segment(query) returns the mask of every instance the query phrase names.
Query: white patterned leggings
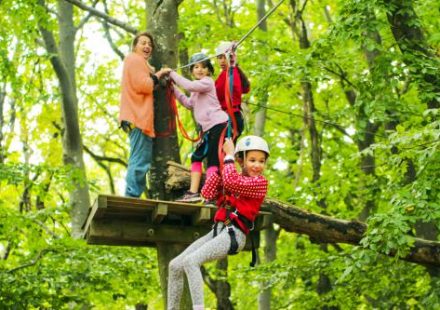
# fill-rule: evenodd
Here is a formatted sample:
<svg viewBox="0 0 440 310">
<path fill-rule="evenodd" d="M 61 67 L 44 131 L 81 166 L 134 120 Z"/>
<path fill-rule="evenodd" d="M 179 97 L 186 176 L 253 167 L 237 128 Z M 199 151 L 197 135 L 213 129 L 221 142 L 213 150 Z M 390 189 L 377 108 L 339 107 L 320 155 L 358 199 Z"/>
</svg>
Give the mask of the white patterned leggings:
<svg viewBox="0 0 440 310">
<path fill-rule="evenodd" d="M 184 283 L 184 272 L 186 274 L 188 281 L 193 306 L 197 306 L 199 309 L 203 309 L 204 301 L 203 280 L 200 268 L 203 263 L 224 258 L 228 255 L 231 243 L 231 239 L 226 229 L 221 229 L 225 226 L 220 222 L 217 226 L 217 236 L 213 237 L 213 230 L 195 241 L 179 255 L 172 260 L 169 264 L 168 282 L 167 305 L 167 310 L 179 310 Z M 246 235 L 233 225 L 238 245 L 238 251 L 242 250 L 246 242 Z"/>
</svg>

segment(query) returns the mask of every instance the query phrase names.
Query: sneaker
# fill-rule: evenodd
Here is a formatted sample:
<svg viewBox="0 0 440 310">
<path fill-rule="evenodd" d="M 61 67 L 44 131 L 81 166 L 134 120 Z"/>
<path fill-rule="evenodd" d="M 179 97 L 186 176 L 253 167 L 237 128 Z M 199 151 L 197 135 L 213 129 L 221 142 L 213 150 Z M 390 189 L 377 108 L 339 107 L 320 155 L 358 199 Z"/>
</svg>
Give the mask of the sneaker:
<svg viewBox="0 0 440 310">
<path fill-rule="evenodd" d="M 202 200 L 202 199 L 199 193 L 194 193 L 190 191 L 186 191 L 186 193 L 180 198 L 175 200 L 178 202 L 185 202 L 192 203 L 201 202 Z"/>
</svg>

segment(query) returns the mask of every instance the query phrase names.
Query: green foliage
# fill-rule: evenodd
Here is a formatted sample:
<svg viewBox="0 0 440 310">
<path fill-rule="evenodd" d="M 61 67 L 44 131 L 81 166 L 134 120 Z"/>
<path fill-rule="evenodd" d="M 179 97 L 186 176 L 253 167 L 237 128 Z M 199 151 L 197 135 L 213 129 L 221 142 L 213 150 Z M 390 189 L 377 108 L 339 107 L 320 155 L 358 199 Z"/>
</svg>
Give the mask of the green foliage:
<svg viewBox="0 0 440 310">
<path fill-rule="evenodd" d="M 419 42 L 425 50 L 403 50 L 393 35 L 388 16 L 397 2 L 377 0 L 307 1 L 302 14 L 311 47 L 306 49 L 300 47 L 294 27 L 300 25 L 295 18 L 305 1 L 286 1 L 267 21 L 267 31 L 257 29 L 237 50 L 238 62 L 251 80 L 251 94 L 244 96 L 246 124 L 245 134 L 253 133 L 256 113 L 266 110 L 265 137 L 272 147 L 266 175 L 270 181 L 269 196 L 286 201 L 308 210 L 344 219 L 353 219 L 367 213 L 368 230 L 359 246 L 331 245 L 324 247 L 310 242 L 307 237 L 281 232 L 277 245 L 277 261 L 252 269 L 248 268 L 249 252 L 231 257 L 228 276 L 232 289 L 232 299 L 237 309 L 254 309 L 262 286 L 273 288 L 272 309 L 315 309 L 327 306 L 343 309 L 435 309 L 440 306 L 440 281 L 422 266 L 400 261 L 412 248 L 418 226 L 429 223 L 440 229 L 439 151 L 440 135 L 439 110 L 427 110 L 427 102 L 439 101 L 438 84 L 440 35 L 439 0 L 405 1 L 414 6 L 400 13 L 411 13 L 410 25 L 422 28 L 424 36 Z M 0 168 L 0 308 L 33 309 L 69 309 L 73 308 L 120 309 L 144 303 L 153 309 L 163 308 L 155 250 L 90 246 L 70 238 L 69 191 L 78 179 L 77 170 L 63 166 L 61 98 L 58 84 L 38 29 L 39 21 L 57 36 L 56 1 L 47 0 L 48 13 L 35 1 L 2 0 L 0 6 L 0 93 L 5 93 L 0 130 L 2 162 Z M 75 69 L 82 141 L 89 151 L 85 156 L 88 182 L 94 196 L 97 192 L 121 194 L 128 155 L 127 137 L 117 126 L 121 61 L 105 41 L 100 21 L 92 16 L 77 32 Z M 203 50 L 212 55 L 219 41 L 240 39 L 257 21 L 255 1 L 204 1 L 185 0 L 179 6 L 180 49 L 187 48 L 189 54 Z M 145 29 L 144 1 L 107 2 L 109 14 L 139 29 Z M 308 122 L 313 116 L 321 149 L 319 180 L 312 182 L 311 140 Z M 117 46 L 126 53 L 132 36 L 113 26 L 110 32 Z M 304 117 L 305 82 L 311 87 L 315 111 Z M 188 164 L 193 145 L 179 138 L 183 163 Z M 182 109 L 181 115 L 188 132 L 194 133 L 192 115 Z M 74 21 L 77 26 L 88 13 L 74 8 Z M 207 307 L 215 307 L 215 296 L 206 289 Z M 318 294 L 318 285 L 327 279 L 331 290 Z M 226 277 L 209 264 L 209 273 L 219 279 Z"/>
<path fill-rule="evenodd" d="M 261 282 L 272 289 L 272 307 L 276 309 L 314 309 L 325 306 L 337 306 L 343 309 L 350 309 L 362 307 L 367 309 L 384 308 L 429 308 L 438 306 L 438 299 L 431 294 L 438 290 L 438 283 L 430 278 L 422 268 L 381 255 L 374 251 L 366 250 L 357 247 L 338 249 L 329 246 L 325 252 L 319 246 L 309 243 L 303 236 L 295 237 L 285 234 L 280 235 L 277 259 L 274 263 L 261 265 L 255 269 L 239 269 L 234 272 L 239 278 L 243 278 L 244 282 L 249 284 L 252 293 L 257 294 Z M 316 292 L 318 280 L 324 275 L 328 275 L 331 288 L 329 292 L 320 295 Z M 253 304 L 251 300 L 249 304 L 241 303 L 239 308 L 245 308 Z M 291 247 L 279 247 L 284 243 L 289 243 Z"/>
<path fill-rule="evenodd" d="M 139 248 L 125 248 L 98 246 L 90 247 L 82 241 L 73 240 L 68 235 L 65 227 L 58 227 L 58 223 L 66 222 L 66 207 L 47 208 L 43 210 L 21 214 L 1 204 L 0 243 L 3 249 L 8 249 L 8 259 L 0 261 L 0 308 L 16 307 L 18 309 L 41 308 L 67 309 L 73 307 L 87 306 L 102 309 L 118 309 L 121 302 L 130 306 L 140 302 L 147 303 L 159 299 L 154 293 L 158 286 L 156 269 L 157 263 L 154 255 L 150 251 Z"/>
</svg>

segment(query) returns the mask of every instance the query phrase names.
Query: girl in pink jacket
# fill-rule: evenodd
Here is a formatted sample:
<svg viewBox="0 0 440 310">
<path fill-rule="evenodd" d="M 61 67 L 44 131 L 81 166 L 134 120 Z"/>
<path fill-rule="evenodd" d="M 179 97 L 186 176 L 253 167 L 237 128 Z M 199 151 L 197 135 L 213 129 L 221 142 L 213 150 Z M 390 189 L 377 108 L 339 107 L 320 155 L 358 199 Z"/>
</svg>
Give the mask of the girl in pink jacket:
<svg viewBox="0 0 440 310">
<path fill-rule="evenodd" d="M 185 78 L 168 68 L 163 69 L 157 74 L 165 74 L 169 73 L 172 80 L 178 85 L 192 94 L 188 97 L 184 94 L 176 87 L 174 87 L 174 93 L 178 101 L 188 109 L 193 110 L 195 119 L 198 124 L 201 128 L 204 136 L 191 157 L 191 182 L 190 189 L 185 193 L 183 197 L 176 200 L 183 202 L 198 202 L 202 200 L 199 191 L 202 173 L 202 160 L 207 156 L 207 169 L 206 173 L 207 179 L 212 174 L 217 172 L 219 168 L 218 147 L 220 137 L 228 122 L 228 116 L 226 112 L 222 110 L 221 106 L 217 97 L 215 83 L 211 76 L 215 71 L 208 57 L 202 53 L 197 53 L 190 58 L 190 70 L 195 79 L 192 81 Z"/>
</svg>

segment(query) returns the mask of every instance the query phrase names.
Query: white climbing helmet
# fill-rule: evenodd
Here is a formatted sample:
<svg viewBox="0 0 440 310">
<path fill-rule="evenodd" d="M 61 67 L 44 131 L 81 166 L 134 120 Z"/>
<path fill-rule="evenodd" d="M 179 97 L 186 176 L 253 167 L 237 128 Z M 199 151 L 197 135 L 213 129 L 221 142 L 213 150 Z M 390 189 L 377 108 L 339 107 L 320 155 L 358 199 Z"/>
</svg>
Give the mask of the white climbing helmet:
<svg viewBox="0 0 440 310">
<path fill-rule="evenodd" d="M 257 150 L 265 152 L 269 157 L 270 153 L 268 145 L 266 141 L 262 138 L 258 136 L 253 135 L 249 135 L 244 137 L 240 139 L 236 145 L 235 151 L 234 155 L 235 155 L 240 152 L 244 152 L 252 150 Z"/>
<path fill-rule="evenodd" d="M 228 51 L 231 51 L 233 46 L 234 42 L 221 42 L 216 48 L 215 53 L 216 51 L 216 55 L 219 55 L 224 54 Z"/>
</svg>

